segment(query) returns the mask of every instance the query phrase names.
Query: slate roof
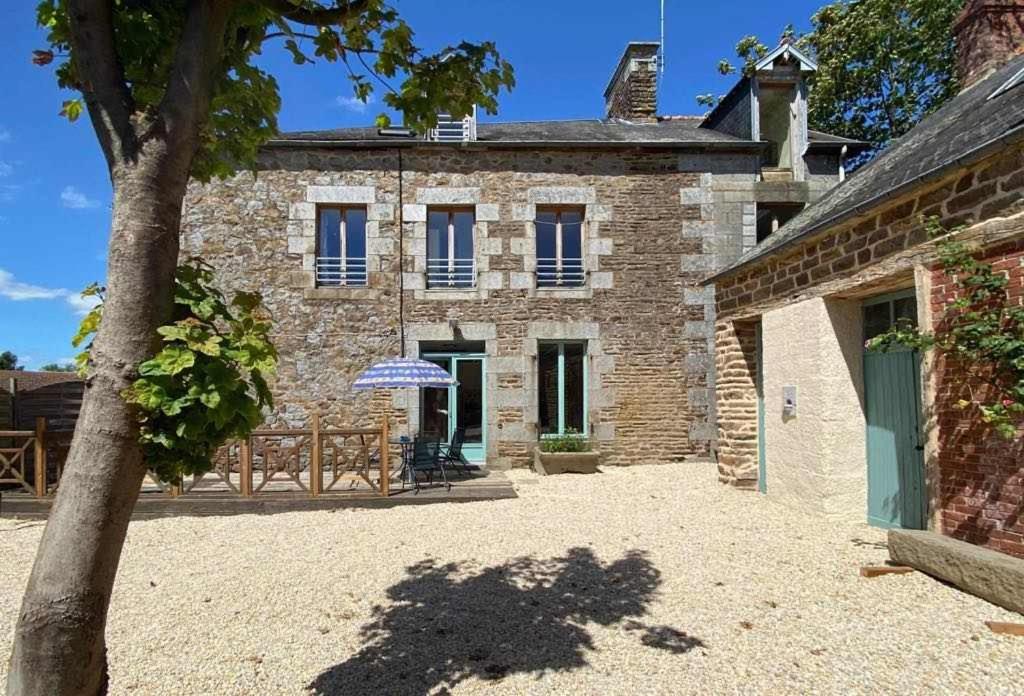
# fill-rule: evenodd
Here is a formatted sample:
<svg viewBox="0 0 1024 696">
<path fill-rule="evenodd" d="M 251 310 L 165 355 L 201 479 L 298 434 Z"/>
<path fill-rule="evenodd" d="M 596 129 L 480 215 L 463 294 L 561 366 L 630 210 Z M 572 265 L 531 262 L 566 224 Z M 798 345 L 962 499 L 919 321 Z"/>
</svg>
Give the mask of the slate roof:
<svg viewBox="0 0 1024 696">
<path fill-rule="evenodd" d="M 892 144 L 873 160 L 853 173 L 845 182 L 835 187 L 730 266 L 706 279 L 707 283 L 763 259 L 809 235 L 884 203 L 887 199 L 924 182 L 944 175 L 948 170 L 981 158 L 1009 142 L 1024 138 L 1024 85 L 1019 85 L 990 99 L 991 95 L 1024 66 L 1024 56 L 1018 56 L 992 75 L 952 99 Z"/>
<path fill-rule="evenodd" d="M 700 127 L 701 117 L 686 118 L 673 117 L 653 123 L 635 123 L 613 119 L 588 119 L 553 121 L 533 121 L 490 123 L 477 123 L 477 140 L 471 143 L 454 143 L 458 145 L 617 145 L 671 145 L 688 144 L 733 147 L 761 147 L 761 143 L 745 140 L 713 130 Z M 286 145 L 305 142 L 321 144 L 356 145 L 428 145 L 452 146 L 451 142 L 434 143 L 415 137 L 400 137 L 380 135 L 375 127 L 282 133 L 271 140 L 270 145 Z"/>
<path fill-rule="evenodd" d="M 703 116 L 668 116 L 654 123 L 635 123 L 612 119 L 592 119 L 490 123 L 479 123 L 477 127 L 477 141 L 454 145 L 561 146 L 694 146 L 754 148 L 765 147 L 766 143 L 746 140 L 702 126 Z M 429 142 L 417 137 L 401 137 L 381 135 L 376 127 L 364 127 L 281 133 L 268 143 L 272 146 L 307 145 L 364 146 L 396 145 L 417 146 L 453 146 L 451 142 Z M 809 130 L 811 145 L 859 147 L 865 145 L 857 141 Z"/>
</svg>

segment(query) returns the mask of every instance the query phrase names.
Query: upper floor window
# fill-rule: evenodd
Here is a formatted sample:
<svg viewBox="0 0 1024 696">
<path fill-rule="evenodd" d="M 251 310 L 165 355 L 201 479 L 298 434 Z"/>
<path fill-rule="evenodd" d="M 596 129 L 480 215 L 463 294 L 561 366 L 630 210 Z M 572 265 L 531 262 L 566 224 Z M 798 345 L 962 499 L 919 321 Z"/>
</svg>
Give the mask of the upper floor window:
<svg viewBox="0 0 1024 696">
<path fill-rule="evenodd" d="M 474 209 L 451 208 L 453 209 L 428 209 L 427 240 L 427 288 L 473 288 L 476 284 L 476 274 L 473 233 L 474 223 Z"/>
<path fill-rule="evenodd" d="M 318 286 L 367 286 L 366 235 L 366 209 L 362 207 L 320 206 L 318 210 L 318 225 L 316 259 L 316 282 Z"/>
<path fill-rule="evenodd" d="M 537 210 L 535 223 L 536 231 L 536 271 L 538 288 L 570 287 L 580 287 L 585 284 L 586 272 L 583 259 L 583 208 L 542 208 Z"/>
</svg>

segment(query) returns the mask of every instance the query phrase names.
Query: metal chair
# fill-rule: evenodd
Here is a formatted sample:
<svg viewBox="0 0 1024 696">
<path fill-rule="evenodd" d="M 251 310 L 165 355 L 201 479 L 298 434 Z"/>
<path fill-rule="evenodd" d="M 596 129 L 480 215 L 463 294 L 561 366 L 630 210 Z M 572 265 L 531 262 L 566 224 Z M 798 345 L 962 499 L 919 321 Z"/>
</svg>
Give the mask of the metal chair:
<svg viewBox="0 0 1024 696">
<path fill-rule="evenodd" d="M 433 484 L 433 476 L 435 471 L 440 471 L 444 482 L 448 489 L 451 490 L 451 483 L 448 481 L 444 465 L 440 458 L 440 438 L 433 437 L 429 438 L 417 437 L 414 441 L 412 458 L 410 468 L 412 481 L 417 493 L 420 489 L 418 474 L 423 473 L 427 474 L 429 484 Z"/>
<path fill-rule="evenodd" d="M 466 428 L 459 427 L 454 433 L 450 443 L 447 445 L 441 444 L 440 459 L 442 463 L 451 465 L 454 468 L 461 469 L 463 474 L 469 474 L 468 463 L 462 455 L 462 448 L 465 440 Z"/>
</svg>

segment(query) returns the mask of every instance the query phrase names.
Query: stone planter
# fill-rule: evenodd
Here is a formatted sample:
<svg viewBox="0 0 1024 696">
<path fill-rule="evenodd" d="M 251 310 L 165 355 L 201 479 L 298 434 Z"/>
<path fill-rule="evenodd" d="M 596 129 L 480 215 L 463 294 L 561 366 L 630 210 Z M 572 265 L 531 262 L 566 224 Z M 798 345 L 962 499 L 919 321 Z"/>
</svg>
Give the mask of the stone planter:
<svg viewBox="0 0 1024 696">
<path fill-rule="evenodd" d="M 578 452 L 566 452 L 550 453 L 542 452 L 539 447 L 535 449 L 534 469 L 538 474 L 547 475 L 569 473 L 578 473 L 583 474 L 600 473 L 597 467 L 600 462 L 600 452 L 596 451 Z"/>
</svg>

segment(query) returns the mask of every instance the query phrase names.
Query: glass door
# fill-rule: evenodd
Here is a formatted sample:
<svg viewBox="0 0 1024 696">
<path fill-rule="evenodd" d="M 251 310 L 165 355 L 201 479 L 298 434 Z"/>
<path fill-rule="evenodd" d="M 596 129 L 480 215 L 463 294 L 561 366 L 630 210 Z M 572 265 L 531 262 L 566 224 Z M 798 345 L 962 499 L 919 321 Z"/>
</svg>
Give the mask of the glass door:
<svg viewBox="0 0 1024 696">
<path fill-rule="evenodd" d="M 462 452 L 467 461 L 482 463 L 486 458 L 486 429 L 485 358 L 481 354 L 425 354 L 423 358 L 442 367 L 455 377 L 457 383 L 448 389 L 428 388 L 422 389 L 422 400 L 420 432 L 438 434 L 443 442 L 449 442 L 458 428 L 465 428 L 465 437 Z"/>
<path fill-rule="evenodd" d="M 450 413 L 449 402 L 449 388 L 422 388 L 422 400 L 420 433 L 424 435 L 434 435 L 439 436 L 442 442 L 449 442 L 449 417 Z M 436 364 L 452 374 L 451 359 L 442 357 L 426 357 L 425 359 Z"/>
<path fill-rule="evenodd" d="M 466 459 L 472 461 L 481 461 L 485 460 L 484 439 L 484 362 L 482 358 L 455 358 L 455 376 L 458 382 L 452 390 L 454 399 L 454 412 L 451 418 L 452 434 L 456 428 L 465 428 L 465 439 L 463 447 L 463 453 Z"/>
</svg>

